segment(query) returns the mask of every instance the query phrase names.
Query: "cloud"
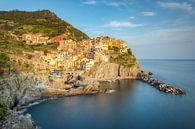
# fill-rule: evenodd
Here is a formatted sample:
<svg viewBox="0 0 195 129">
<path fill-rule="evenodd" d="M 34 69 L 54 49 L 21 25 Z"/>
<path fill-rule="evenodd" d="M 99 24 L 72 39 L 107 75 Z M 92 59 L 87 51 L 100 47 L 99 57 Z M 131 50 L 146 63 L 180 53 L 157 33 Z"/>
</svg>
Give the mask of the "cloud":
<svg viewBox="0 0 195 129">
<path fill-rule="evenodd" d="M 118 7 L 119 5 L 120 4 L 115 2 L 112 2 L 108 3 L 104 3 L 109 6 Z"/>
<path fill-rule="evenodd" d="M 142 12 L 140 13 L 144 16 L 154 16 L 158 14 L 154 12 L 153 12 Z"/>
<path fill-rule="evenodd" d="M 104 2 L 105 5 L 115 7 L 126 6 L 126 4 L 122 2 Z"/>
<path fill-rule="evenodd" d="M 133 3 L 128 0 L 101 0 L 100 3 L 104 5 L 113 7 L 121 9 L 127 8 L 131 5 L 133 5 L 131 4 Z"/>
<path fill-rule="evenodd" d="M 140 27 L 144 25 L 142 24 L 135 24 L 130 22 L 124 21 L 123 22 L 117 21 L 112 21 L 108 24 L 104 26 L 108 27 L 119 28 L 131 28 Z"/>
<path fill-rule="evenodd" d="M 160 7 L 165 8 L 177 10 L 182 10 L 191 12 L 189 11 L 193 11 L 193 9 L 192 5 L 186 2 L 178 3 L 180 2 L 160 2 L 159 0 L 158 4 Z"/>
<path fill-rule="evenodd" d="M 136 18 L 132 16 L 127 19 L 132 20 Z"/>
<path fill-rule="evenodd" d="M 95 5 L 97 3 L 96 0 L 88 0 L 81 3 L 89 5 Z"/>
<path fill-rule="evenodd" d="M 123 8 L 127 8 L 128 6 L 132 4 L 133 3 L 131 3 L 127 0 L 119 0 L 121 1 L 117 0 L 86 0 L 82 2 L 83 4 L 92 5 L 96 5 L 97 3 L 100 4 L 107 6 L 113 7 L 121 9 Z"/>
</svg>

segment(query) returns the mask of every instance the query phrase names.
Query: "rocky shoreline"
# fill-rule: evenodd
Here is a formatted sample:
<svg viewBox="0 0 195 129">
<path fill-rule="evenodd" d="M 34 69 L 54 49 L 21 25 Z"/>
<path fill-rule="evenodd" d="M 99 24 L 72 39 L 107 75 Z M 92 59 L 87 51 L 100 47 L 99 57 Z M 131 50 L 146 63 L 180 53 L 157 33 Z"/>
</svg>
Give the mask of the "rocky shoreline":
<svg viewBox="0 0 195 129">
<path fill-rule="evenodd" d="M 140 80 L 152 86 L 162 92 L 163 92 L 175 95 L 179 95 L 186 94 L 186 91 L 182 90 L 184 89 L 177 88 L 169 84 L 167 84 L 159 80 L 152 77 L 152 73 L 151 72 L 147 72 L 141 71 L 138 75 L 138 80 Z"/>
<path fill-rule="evenodd" d="M 35 88 L 35 87 L 28 91 L 27 99 L 23 100 L 14 110 L 9 110 L 7 117 L 3 120 L 1 120 L 0 128 L 4 129 L 8 129 L 12 128 L 17 129 L 35 129 L 36 125 L 31 118 L 31 115 L 29 114 L 24 115 L 22 111 L 35 104 L 38 104 L 42 102 L 47 100 L 60 98 L 68 96 L 83 95 L 95 94 L 106 93 L 111 93 L 113 89 L 111 88 L 113 87 L 104 87 L 99 84 L 102 82 L 113 82 L 117 80 L 126 79 L 135 79 L 140 80 L 156 88 L 160 91 L 171 94 L 180 95 L 178 94 L 183 94 L 187 93 L 183 90 L 170 85 L 160 81 L 152 77 L 152 73 L 148 72 L 141 71 L 137 74 L 137 78 L 131 76 L 127 77 L 119 77 L 113 78 L 99 79 L 99 80 L 85 76 L 86 77 L 75 77 L 68 82 L 69 87 L 68 89 L 64 88 L 59 89 L 51 88 Z M 35 94 L 33 93 L 37 91 L 40 91 Z"/>
<path fill-rule="evenodd" d="M 13 81 L 6 82 L 8 83 L 3 82 L 2 89 L 0 93 L 0 101 L 5 103 L 7 105 L 8 109 L 7 108 L 8 111 L 6 117 L 2 120 L 0 120 L 0 129 L 35 129 L 36 125 L 31 118 L 31 115 L 29 114 L 24 115 L 25 110 L 29 107 L 33 105 L 38 104 L 42 102 L 47 100 L 60 98 L 68 96 L 83 95 L 95 94 L 102 93 L 101 87 L 99 83 L 100 82 L 95 79 L 91 79 L 93 78 L 86 77 L 81 80 L 76 77 L 71 80 L 72 81 L 69 85 L 70 85 L 70 88 L 66 89 L 67 88 L 58 88 L 39 87 L 36 82 L 29 78 L 25 80 L 25 83 L 21 83 L 22 88 L 18 89 L 18 88 Z M 12 110 L 10 105 L 14 105 L 15 101 L 15 97 L 19 97 L 18 96 L 22 96 L 16 101 L 18 102 L 17 106 L 13 108 Z M 11 96 L 10 95 L 13 91 L 14 90 L 17 96 Z M 7 88 L 7 85 L 11 85 L 10 89 Z M 21 79 L 23 77 L 21 77 L 17 79 Z M 24 92 L 23 91 L 25 90 L 25 94 L 23 94 Z"/>
</svg>

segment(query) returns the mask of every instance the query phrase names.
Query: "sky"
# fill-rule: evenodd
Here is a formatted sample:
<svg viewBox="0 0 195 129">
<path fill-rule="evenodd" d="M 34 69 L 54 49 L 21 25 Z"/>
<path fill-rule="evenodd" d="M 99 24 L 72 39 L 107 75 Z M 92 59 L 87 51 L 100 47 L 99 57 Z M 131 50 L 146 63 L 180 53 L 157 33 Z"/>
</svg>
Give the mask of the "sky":
<svg viewBox="0 0 195 129">
<path fill-rule="evenodd" d="M 138 59 L 195 59 L 195 0 L 0 0 L 0 10 L 13 10 L 17 9 L 20 10 L 32 11 L 45 9 L 49 9 L 62 19 L 66 21 L 87 34 L 90 38 L 105 35 L 127 41 L 128 45 L 132 50 L 135 55 Z"/>
</svg>

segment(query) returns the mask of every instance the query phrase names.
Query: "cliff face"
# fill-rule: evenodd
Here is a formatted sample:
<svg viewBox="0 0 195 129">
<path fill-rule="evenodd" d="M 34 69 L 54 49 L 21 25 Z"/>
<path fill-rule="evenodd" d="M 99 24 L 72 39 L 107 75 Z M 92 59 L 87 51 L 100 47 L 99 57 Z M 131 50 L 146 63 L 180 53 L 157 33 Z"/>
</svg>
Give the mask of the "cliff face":
<svg viewBox="0 0 195 129">
<path fill-rule="evenodd" d="M 6 116 L 4 119 L 0 120 L 0 128 L 5 129 L 35 129 L 35 125 L 34 127 L 33 122 L 31 119 L 31 115 L 29 114 L 23 115 L 19 115 L 16 110 L 19 107 L 32 101 L 39 99 L 48 95 L 46 90 L 38 84 L 37 83 L 31 76 L 22 76 L 18 74 L 14 74 L 11 76 L 7 76 L 4 78 L 0 78 L 0 87 L 1 85 L 0 92 L 0 102 L 4 103 L 7 107 L 7 111 Z"/>
<path fill-rule="evenodd" d="M 40 99 L 44 96 L 46 96 L 48 95 L 46 90 L 38 84 L 37 83 L 31 76 L 23 76 L 16 74 L 13 75 L 8 77 L 5 78 L 7 79 L 1 78 L 0 81 L 0 87 L 1 85 L 0 94 L 0 102 L 2 102 L 7 105 L 8 108 L 13 109 L 14 109 L 21 105 L 25 104 L 34 100 Z"/>
<path fill-rule="evenodd" d="M 137 63 L 134 65 L 130 67 L 126 67 L 122 65 L 120 65 L 115 63 L 103 62 L 104 63 L 97 64 L 95 65 L 91 71 L 90 70 L 89 76 L 95 78 L 99 80 L 111 80 L 119 78 L 123 79 L 124 78 L 136 78 L 138 73 L 140 72 L 140 68 L 138 64 Z"/>
</svg>

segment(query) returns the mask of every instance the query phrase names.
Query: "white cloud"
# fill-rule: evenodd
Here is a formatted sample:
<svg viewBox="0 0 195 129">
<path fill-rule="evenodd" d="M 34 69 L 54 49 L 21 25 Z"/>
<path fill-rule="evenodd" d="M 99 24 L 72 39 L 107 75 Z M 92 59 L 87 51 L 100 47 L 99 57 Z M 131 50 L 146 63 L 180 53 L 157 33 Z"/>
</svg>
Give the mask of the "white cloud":
<svg viewBox="0 0 195 129">
<path fill-rule="evenodd" d="M 95 5 L 97 3 L 96 0 L 90 0 L 82 2 L 84 4 L 91 5 Z"/>
<path fill-rule="evenodd" d="M 117 0 L 86 0 L 82 2 L 83 4 L 92 5 L 96 5 L 97 3 L 100 4 L 107 6 L 113 7 L 121 9 L 125 7 L 126 9 L 129 5 L 133 4 L 126 0 L 119 0 L 121 1 Z"/>
<path fill-rule="evenodd" d="M 127 8 L 131 5 L 133 5 L 131 4 L 133 3 L 128 0 L 102 0 L 99 2 L 107 6 L 115 7 L 120 9 Z"/>
<path fill-rule="evenodd" d="M 126 4 L 122 2 L 104 2 L 105 5 L 115 7 L 126 6 Z"/>
<path fill-rule="evenodd" d="M 108 24 L 104 26 L 116 28 L 131 28 L 140 27 L 144 25 L 142 24 L 135 24 L 130 22 L 124 21 L 123 22 L 117 21 L 112 21 Z"/>
<path fill-rule="evenodd" d="M 131 16 L 133 17 L 130 17 L 127 19 L 131 20 L 135 19 L 135 17 Z"/>
<path fill-rule="evenodd" d="M 153 12 L 142 12 L 140 13 L 144 16 L 154 16 L 158 14 L 154 12 Z"/>
<path fill-rule="evenodd" d="M 186 2 L 178 3 L 180 2 L 160 2 L 159 0 L 158 5 L 161 7 L 171 9 L 188 11 L 190 11 L 188 12 L 193 11 L 193 9 L 192 5 Z"/>
</svg>

